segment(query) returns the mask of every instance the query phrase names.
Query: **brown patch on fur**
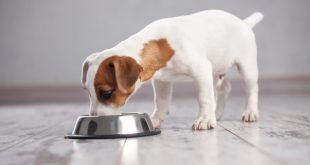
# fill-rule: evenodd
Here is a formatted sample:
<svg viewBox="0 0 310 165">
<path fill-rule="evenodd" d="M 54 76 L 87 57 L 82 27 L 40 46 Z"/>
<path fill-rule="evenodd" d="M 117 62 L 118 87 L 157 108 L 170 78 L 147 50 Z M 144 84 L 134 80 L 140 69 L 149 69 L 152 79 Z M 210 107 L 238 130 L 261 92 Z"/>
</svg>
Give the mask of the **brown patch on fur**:
<svg viewBox="0 0 310 165">
<path fill-rule="evenodd" d="M 155 72 L 161 68 L 165 67 L 167 62 L 170 60 L 174 53 L 175 52 L 170 46 L 166 39 L 160 39 L 158 40 L 152 40 L 145 44 L 143 49 L 140 55 L 142 59 L 141 64 L 143 70 L 140 75 L 140 77 L 141 81 L 145 81 L 150 79 L 154 74 Z"/>
<path fill-rule="evenodd" d="M 97 98 L 102 104 L 109 105 L 113 103 L 116 107 L 123 106 L 128 96 L 134 91 L 135 87 L 135 83 L 139 76 L 141 69 L 140 65 L 136 63 L 134 59 L 130 57 L 120 56 L 113 56 L 104 60 L 100 65 L 97 71 L 95 78 L 94 85 L 96 93 Z M 100 99 L 100 91 L 113 91 L 112 96 L 108 99 Z"/>
</svg>

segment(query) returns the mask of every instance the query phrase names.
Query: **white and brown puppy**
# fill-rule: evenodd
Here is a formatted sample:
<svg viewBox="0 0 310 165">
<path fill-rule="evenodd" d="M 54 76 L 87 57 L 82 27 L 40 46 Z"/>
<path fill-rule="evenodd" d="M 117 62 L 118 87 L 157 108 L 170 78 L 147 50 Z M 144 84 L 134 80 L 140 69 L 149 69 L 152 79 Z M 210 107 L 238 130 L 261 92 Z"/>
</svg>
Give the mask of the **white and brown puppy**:
<svg viewBox="0 0 310 165">
<path fill-rule="evenodd" d="M 197 130 L 214 128 L 216 125 L 216 119 L 219 119 L 223 112 L 225 101 L 230 90 L 230 85 L 223 75 L 233 66 L 237 66 L 245 82 L 247 102 L 245 110 L 242 116 L 243 120 L 251 122 L 258 120 L 258 84 L 257 51 L 255 37 L 252 29 L 264 16 L 260 13 L 255 13 L 244 20 L 242 20 L 233 15 L 223 11 L 217 10 L 209 10 L 189 15 L 170 18 L 160 19 L 150 24 L 136 34 L 123 41 L 114 47 L 91 55 L 84 61 L 82 69 L 82 86 L 88 90 L 91 104 L 90 109 L 90 115 L 115 115 L 121 113 L 121 108 L 126 102 L 145 81 L 152 80 L 154 89 L 155 101 L 155 109 L 152 115 L 152 120 L 155 127 L 159 127 L 169 110 L 172 90 L 172 83 L 176 81 L 192 79 L 197 87 L 198 94 L 199 108 L 198 118 L 193 125 L 193 129 Z"/>
</svg>

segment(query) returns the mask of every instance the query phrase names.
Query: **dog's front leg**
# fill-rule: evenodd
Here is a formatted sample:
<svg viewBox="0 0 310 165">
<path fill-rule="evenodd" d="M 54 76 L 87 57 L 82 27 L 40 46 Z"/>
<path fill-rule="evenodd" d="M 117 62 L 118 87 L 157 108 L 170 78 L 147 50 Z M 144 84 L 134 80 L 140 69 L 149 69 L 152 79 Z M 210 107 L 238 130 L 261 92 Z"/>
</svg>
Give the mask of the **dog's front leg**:
<svg viewBox="0 0 310 165">
<path fill-rule="evenodd" d="M 155 108 L 153 112 L 152 117 L 153 126 L 156 128 L 160 128 L 161 123 L 165 118 L 167 114 L 169 111 L 171 101 L 172 91 L 172 83 L 170 82 L 166 82 L 158 80 L 153 80 L 152 82 L 154 93 L 154 98 Z"/>
<path fill-rule="evenodd" d="M 195 121 L 192 127 L 193 130 L 198 130 L 211 129 L 215 127 L 216 125 L 215 109 L 216 107 L 214 92 L 213 81 L 212 68 L 210 63 L 207 64 L 202 66 L 196 67 L 194 73 L 193 72 L 193 77 L 196 83 L 196 85 L 198 92 L 199 112 L 198 117 Z"/>
</svg>

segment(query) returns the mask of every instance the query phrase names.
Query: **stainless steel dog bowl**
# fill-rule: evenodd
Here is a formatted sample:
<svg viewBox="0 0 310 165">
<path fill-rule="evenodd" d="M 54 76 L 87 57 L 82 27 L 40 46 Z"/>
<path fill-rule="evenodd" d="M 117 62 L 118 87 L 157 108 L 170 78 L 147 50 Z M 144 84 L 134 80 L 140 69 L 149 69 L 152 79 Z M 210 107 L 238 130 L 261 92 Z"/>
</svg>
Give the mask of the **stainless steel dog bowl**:
<svg viewBox="0 0 310 165">
<path fill-rule="evenodd" d="M 79 116 L 77 120 L 74 128 L 72 134 L 65 135 L 65 138 L 74 139 L 99 139 L 120 138 L 124 138 L 135 137 L 155 135 L 161 133 L 160 129 L 156 129 L 155 130 L 149 117 L 146 113 L 124 113 L 120 115 L 108 116 L 93 116 L 83 115 Z"/>
</svg>

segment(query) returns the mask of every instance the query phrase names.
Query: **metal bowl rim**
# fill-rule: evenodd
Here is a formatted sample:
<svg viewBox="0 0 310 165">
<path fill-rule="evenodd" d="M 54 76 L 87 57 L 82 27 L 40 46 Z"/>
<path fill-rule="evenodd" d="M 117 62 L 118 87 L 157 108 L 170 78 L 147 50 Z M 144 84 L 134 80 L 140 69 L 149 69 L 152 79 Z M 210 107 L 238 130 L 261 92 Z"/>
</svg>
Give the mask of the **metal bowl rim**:
<svg viewBox="0 0 310 165">
<path fill-rule="evenodd" d="M 78 119 L 79 117 L 86 118 L 109 118 L 114 117 L 129 116 L 136 116 L 147 115 L 147 113 L 137 112 L 130 112 L 128 113 L 123 113 L 119 115 L 115 115 L 101 116 L 97 116 L 83 115 L 79 115 Z"/>
</svg>

